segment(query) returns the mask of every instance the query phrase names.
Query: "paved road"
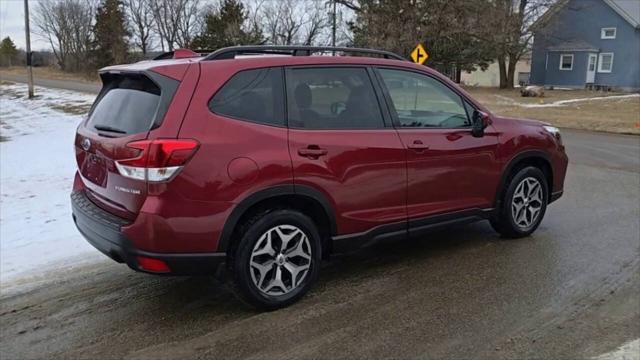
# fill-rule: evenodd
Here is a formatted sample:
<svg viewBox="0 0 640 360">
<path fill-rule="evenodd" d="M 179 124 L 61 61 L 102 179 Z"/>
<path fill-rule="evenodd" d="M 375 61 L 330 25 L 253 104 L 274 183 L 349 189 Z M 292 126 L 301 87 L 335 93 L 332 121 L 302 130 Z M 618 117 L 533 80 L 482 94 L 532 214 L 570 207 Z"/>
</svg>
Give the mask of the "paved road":
<svg viewBox="0 0 640 360">
<path fill-rule="evenodd" d="M 38 86 L 83 92 L 92 93 L 98 93 L 101 87 L 101 85 L 97 83 L 79 82 L 75 81 L 59 80 L 39 78 L 34 78 L 34 84 Z M 4 80 L 23 83 L 27 83 L 27 76 L 16 74 L 0 74 L 0 80 Z"/>
<path fill-rule="evenodd" d="M 48 273 L 41 283 L 21 292 L 0 294 L 0 351 L 4 358 L 46 357 L 217 358 L 410 358 L 586 358 L 607 352 L 640 335 L 640 137 L 564 131 L 564 137 L 571 160 L 564 197 L 550 207 L 540 229 L 531 237 L 518 240 L 501 240 L 485 222 L 450 229 L 413 241 L 385 243 L 334 258 L 322 268 L 321 280 L 310 294 L 292 307 L 267 314 L 250 310 L 236 300 L 222 283 L 206 278 L 164 278 L 135 273 L 108 260 L 89 266 L 79 266 L 71 271 Z"/>
</svg>

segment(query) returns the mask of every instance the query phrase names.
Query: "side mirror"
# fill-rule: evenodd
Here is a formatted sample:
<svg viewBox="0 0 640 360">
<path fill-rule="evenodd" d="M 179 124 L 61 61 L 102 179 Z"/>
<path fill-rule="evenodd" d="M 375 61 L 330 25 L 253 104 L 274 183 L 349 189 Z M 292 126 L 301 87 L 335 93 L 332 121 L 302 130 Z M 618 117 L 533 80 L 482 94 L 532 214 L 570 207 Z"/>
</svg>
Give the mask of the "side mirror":
<svg viewBox="0 0 640 360">
<path fill-rule="evenodd" d="M 484 130 L 490 123 L 490 118 L 488 114 L 477 110 L 474 110 L 472 118 L 472 136 L 476 137 L 480 137 L 484 136 Z"/>
</svg>

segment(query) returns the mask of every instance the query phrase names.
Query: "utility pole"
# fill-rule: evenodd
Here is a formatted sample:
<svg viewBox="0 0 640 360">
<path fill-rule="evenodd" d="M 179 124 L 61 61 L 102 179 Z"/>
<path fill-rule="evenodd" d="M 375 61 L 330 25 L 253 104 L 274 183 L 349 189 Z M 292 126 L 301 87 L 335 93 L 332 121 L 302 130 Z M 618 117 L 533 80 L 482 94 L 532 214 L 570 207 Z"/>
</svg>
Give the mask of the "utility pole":
<svg viewBox="0 0 640 360">
<path fill-rule="evenodd" d="M 336 0 L 332 0 L 332 8 L 333 6 L 332 13 L 332 47 L 336 47 L 336 31 L 337 23 L 336 4 Z"/>
<path fill-rule="evenodd" d="M 26 58 L 28 78 L 28 98 L 31 99 L 34 97 L 34 89 L 32 67 L 32 56 L 30 40 L 29 14 L 28 4 L 28 0 L 24 0 L 25 29 L 26 41 Z"/>
</svg>

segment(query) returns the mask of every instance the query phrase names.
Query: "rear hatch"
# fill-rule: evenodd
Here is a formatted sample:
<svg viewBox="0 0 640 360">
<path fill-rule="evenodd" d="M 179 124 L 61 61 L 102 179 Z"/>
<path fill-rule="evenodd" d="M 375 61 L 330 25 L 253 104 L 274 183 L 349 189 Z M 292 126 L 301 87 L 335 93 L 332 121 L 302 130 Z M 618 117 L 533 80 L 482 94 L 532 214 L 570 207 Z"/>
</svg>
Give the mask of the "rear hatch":
<svg viewBox="0 0 640 360">
<path fill-rule="evenodd" d="M 141 158 L 142 154 L 148 150 L 148 138 L 151 131 L 160 126 L 179 84 L 177 80 L 149 71 L 135 73 L 121 72 L 111 72 L 101 73 L 103 87 L 94 104 L 87 118 L 78 128 L 75 143 L 76 160 L 88 197 L 99 206 L 110 212 L 125 218 L 134 219 L 147 197 L 147 184 L 146 173 L 141 176 L 135 173 L 140 168 L 123 166 L 129 161 L 133 165 L 142 163 L 141 168 L 145 167 L 147 157 Z"/>
</svg>

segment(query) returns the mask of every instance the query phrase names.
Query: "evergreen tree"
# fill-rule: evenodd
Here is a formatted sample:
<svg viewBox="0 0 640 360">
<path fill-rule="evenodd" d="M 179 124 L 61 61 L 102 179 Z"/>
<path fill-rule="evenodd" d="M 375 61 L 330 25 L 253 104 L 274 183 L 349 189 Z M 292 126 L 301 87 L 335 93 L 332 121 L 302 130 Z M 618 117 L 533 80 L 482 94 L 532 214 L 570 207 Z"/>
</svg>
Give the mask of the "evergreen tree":
<svg viewBox="0 0 640 360">
<path fill-rule="evenodd" d="M 260 44 L 264 41 L 262 32 L 257 24 L 252 24 L 250 30 L 246 30 L 245 23 L 248 17 L 243 4 L 237 0 L 224 0 L 220 5 L 218 9 L 210 10 L 205 16 L 205 25 L 202 33 L 196 36 L 191 46 L 196 49 L 209 49 L 213 50 L 224 47 L 238 45 Z"/>
<path fill-rule="evenodd" d="M 101 4 L 97 10 L 96 15 L 96 22 L 94 28 L 94 48 L 93 52 L 95 65 L 98 67 L 102 67 L 110 65 L 124 63 L 127 61 L 128 47 L 127 39 L 129 35 L 125 21 L 125 15 L 123 5 L 120 0 L 102 0 Z"/>
<path fill-rule="evenodd" d="M 491 31 L 486 25 L 486 9 L 493 0 L 430 0 L 414 1 L 392 0 L 387 1 L 369 0 L 360 0 L 356 3 L 350 0 L 336 0 L 340 4 L 352 8 L 356 13 L 355 21 L 350 24 L 354 35 L 353 45 L 361 47 L 371 47 L 389 50 L 408 57 L 417 43 L 424 43 L 429 56 L 425 65 L 433 67 L 455 79 L 459 79 L 459 72 L 466 70 L 471 71 L 477 68 L 486 69 L 495 58 L 495 52 L 490 41 Z"/>
<path fill-rule="evenodd" d="M 0 43 L 0 66 L 12 66 L 15 62 L 18 51 L 12 39 L 7 36 Z"/>
</svg>

